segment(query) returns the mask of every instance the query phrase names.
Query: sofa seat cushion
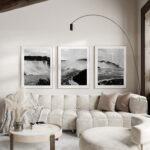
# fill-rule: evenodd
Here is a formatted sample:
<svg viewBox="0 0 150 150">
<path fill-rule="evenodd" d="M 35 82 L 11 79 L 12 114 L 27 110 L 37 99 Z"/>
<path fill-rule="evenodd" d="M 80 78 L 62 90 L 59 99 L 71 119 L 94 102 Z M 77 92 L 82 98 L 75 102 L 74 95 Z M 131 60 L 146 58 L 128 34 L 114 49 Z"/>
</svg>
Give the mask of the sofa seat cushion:
<svg viewBox="0 0 150 150">
<path fill-rule="evenodd" d="M 84 131 L 90 128 L 99 127 L 111 126 L 114 127 L 120 127 L 131 128 L 131 117 L 136 116 L 141 116 L 141 114 L 136 114 L 125 112 L 107 112 L 96 110 L 89 111 L 83 110 L 78 112 L 76 124 L 77 131 L 77 135 L 79 135 Z M 142 114 L 145 115 L 147 114 Z"/>
<path fill-rule="evenodd" d="M 123 127 L 127 128 L 131 128 L 131 119 L 132 117 L 141 116 L 140 114 L 136 114 L 125 112 L 117 112 L 122 116 L 123 122 Z"/>
<path fill-rule="evenodd" d="M 108 120 L 108 126 L 123 126 L 123 120 L 121 115 L 117 112 L 105 112 L 106 115 Z"/>
<path fill-rule="evenodd" d="M 92 118 L 97 119 L 107 119 L 107 117 L 105 113 L 101 111 L 97 110 L 93 110 L 90 112 L 92 116 Z"/>
<path fill-rule="evenodd" d="M 78 118 L 81 119 L 92 119 L 92 115 L 91 115 L 90 111 L 86 110 L 82 110 L 78 112 Z"/>
<path fill-rule="evenodd" d="M 48 118 L 49 116 L 48 121 L 49 123 L 56 124 L 62 126 L 62 120 L 63 116 L 62 118 L 63 114 L 63 111 L 58 109 L 59 110 L 55 110 L 49 113 Z"/>
<path fill-rule="evenodd" d="M 88 111 L 84 110 L 78 112 L 77 123 L 76 122 L 77 126 L 77 135 L 81 134 L 81 133 L 87 129 L 95 127 L 112 126 L 121 126 L 122 128 L 123 124 L 123 119 L 121 115 L 117 112 L 107 112 L 107 111 L 105 112 L 97 110 Z"/>
<path fill-rule="evenodd" d="M 130 128 L 131 128 L 131 117 L 135 114 L 133 114 L 126 112 L 117 112 L 122 116 L 123 122 L 123 127 Z"/>
<path fill-rule="evenodd" d="M 81 111 L 79 111 L 77 115 L 76 126 L 77 134 L 79 137 L 79 134 L 83 132 L 85 130 L 93 127 L 93 121 L 92 116 L 90 112 L 91 111 L 83 110 Z"/>
<path fill-rule="evenodd" d="M 69 110 L 67 110 L 63 112 L 63 120 L 61 121 L 63 121 L 62 125 L 63 129 L 69 130 L 68 129 L 72 130 L 76 129 L 76 125 L 77 113 L 75 111 Z"/>
<path fill-rule="evenodd" d="M 97 110 L 93 110 L 89 113 L 91 113 L 93 120 L 93 127 L 97 127 L 106 126 L 108 125 L 108 120 L 106 114 L 104 112 Z"/>
</svg>

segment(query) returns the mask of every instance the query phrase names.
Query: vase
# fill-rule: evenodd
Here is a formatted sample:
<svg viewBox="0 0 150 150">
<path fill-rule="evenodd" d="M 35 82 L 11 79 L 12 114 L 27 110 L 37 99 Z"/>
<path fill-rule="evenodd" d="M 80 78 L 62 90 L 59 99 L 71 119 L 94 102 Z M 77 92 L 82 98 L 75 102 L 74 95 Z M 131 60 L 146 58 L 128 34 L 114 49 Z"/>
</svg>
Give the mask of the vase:
<svg viewBox="0 0 150 150">
<path fill-rule="evenodd" d="M 15 122 L 14 126 L 14 130 L 17 131 L 22 131 L 23 129 L 23 122 Z"/>
</svg>

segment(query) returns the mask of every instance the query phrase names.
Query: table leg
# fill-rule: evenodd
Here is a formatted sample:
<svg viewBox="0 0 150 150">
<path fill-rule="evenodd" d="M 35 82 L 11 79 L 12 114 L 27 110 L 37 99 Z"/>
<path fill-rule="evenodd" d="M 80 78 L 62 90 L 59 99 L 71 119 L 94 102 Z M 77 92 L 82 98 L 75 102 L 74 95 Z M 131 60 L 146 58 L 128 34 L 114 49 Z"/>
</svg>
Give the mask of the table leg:
<svg viewBox="0 0 150 150">
<path fill-rule="evenodd" d="M 50 138 L 50 150 L 55 150 L 55 135 L 51 135 Z"/>
<path fill-rule="evenodd" d="M 10 150 L 13 150 L 13 134 L 10 134 Z"/>
<path fill-rule="evenodd" d="M 143 150 L 143 144 L 141 144 L 141 150 Z"/>
</svg>

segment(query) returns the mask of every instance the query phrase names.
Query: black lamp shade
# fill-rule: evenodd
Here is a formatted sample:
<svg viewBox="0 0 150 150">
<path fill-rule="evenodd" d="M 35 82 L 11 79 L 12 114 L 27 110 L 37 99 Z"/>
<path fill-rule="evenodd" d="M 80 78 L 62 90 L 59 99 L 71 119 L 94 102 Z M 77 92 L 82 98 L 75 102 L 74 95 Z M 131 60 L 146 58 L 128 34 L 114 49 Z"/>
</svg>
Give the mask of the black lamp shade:
<svg viewBox="0 0 150 150">
<path fill-rule="evenodd" d="M 70 31 L 73 31 L 73 24 L 70 24 Z"/>
</svg>

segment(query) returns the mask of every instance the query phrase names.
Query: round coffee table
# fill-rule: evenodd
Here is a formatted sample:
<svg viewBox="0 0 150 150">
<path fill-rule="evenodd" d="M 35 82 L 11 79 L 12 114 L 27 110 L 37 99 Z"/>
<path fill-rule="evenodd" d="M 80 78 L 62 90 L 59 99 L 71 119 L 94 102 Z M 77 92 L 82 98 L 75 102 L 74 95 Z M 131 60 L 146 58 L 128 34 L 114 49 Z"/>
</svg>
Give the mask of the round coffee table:
<svg viewBox="0 0 150 150">
<path fill-rule="evenodd" d="M 13 145 L 14 142 L 31 143 L 38 143 L 43 142 L 50 141 L 50 150 L 55 150 L 55 139 L 58 139 L 62 134 L 62 128 L 60 126 L 51 124 L 43 124 L 41 125 L 37 125 L 32 128 L 34 129 L 32 129 L 29 127 L 22 130 L 24 131 L 14 131 L 14 128 L 10 129 L 10 150 L 13 150 L 13 147 L 14 143 Z"/>
</svg>

